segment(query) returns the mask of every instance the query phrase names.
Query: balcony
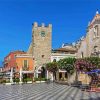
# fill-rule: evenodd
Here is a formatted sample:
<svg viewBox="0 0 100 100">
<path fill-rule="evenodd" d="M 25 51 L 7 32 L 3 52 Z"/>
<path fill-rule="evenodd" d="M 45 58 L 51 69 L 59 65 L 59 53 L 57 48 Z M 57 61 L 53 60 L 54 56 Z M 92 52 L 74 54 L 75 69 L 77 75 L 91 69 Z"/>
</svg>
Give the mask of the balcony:
<svg viewBox="0 0 100 100">
<path fill-rule="evenodd" d="M 29 67 L 22 67 L 22 70 L 25 71 L 29 71 Z"/>
</svg>

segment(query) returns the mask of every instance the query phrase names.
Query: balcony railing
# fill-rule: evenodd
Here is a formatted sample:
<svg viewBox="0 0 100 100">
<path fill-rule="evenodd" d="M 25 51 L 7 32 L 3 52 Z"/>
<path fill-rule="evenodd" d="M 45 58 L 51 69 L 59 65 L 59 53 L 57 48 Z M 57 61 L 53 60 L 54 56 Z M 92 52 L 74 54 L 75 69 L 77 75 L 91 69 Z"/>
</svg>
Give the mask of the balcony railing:
<svg viewBox="0 0 100 100">
<path fill-rule="evenodd" d="M 29 67 L 22 67 L 22 70 L 25 71 L 29 71 Z"/>
</svg>

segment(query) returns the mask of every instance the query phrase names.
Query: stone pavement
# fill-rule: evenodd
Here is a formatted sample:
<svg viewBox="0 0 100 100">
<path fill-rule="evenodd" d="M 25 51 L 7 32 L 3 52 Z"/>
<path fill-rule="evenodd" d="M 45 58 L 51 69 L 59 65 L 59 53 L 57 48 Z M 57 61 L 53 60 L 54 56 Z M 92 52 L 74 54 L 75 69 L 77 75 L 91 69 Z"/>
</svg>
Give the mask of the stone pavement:
<svg viewBox="0 0 100 100">
<path fill-rule="evenodd" d="M 92 93 L 82 91 L 77 88 L 68 86 L 66 85 L 61 85 L 53 83 L 48 84 L 44 83 L 39 83 L 41 84 L 32 84 L 16 85 L 10 85 L 12 86 L 8 85 L 10 86 L 6 85 L 0 85 L 0 100 L 100 100 L 100 93 L 90 92 Z"/>
</svg>

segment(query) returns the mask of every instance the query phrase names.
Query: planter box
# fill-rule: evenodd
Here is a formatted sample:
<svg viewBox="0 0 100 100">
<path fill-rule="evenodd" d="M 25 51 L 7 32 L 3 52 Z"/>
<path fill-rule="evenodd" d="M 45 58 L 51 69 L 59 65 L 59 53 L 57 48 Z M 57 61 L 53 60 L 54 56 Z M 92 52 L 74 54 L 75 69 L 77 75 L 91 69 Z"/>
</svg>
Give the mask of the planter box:
<svg viewBox="0 0 100 100">
<path fill-rule="evenodd" d="M 45 81 L 40 81 L 41 83 L 45 83 Z"/>
<path fill-rule="evenodd" d="M 31 81 L 26 82 L 31 84 L 33 82 Z"/>
<path fill-rule="evenodd" d="M 36 83 L 45 83 L 45 81 L 36 81 Z"/>
<path fill-rule="evenodd" d="M 41 81 L 36 81 L 36 83 L 41 83 Z"/>
<path fill-rule="evenodd" d="M 5 85 L 11 85 L 11 83 L 5 83 Z"/>
</svg>

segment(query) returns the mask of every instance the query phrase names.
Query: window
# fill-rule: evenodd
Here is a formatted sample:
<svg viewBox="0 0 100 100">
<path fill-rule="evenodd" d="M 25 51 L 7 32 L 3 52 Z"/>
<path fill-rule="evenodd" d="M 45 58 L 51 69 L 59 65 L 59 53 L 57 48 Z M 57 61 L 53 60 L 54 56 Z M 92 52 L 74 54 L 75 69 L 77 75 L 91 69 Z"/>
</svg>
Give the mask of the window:
<svg viewBox="0 0 100 100">
<path fill-rule="evenodd" d="M 98 26 L 95 26 L 94 29 L 94 37 L 98 36 Z"/>
<path fill-rule="evenodd" d="M 24 67 L 27 68 L 28 66 L 28 61 L 26 60 L 24 60 Z"/>
<path fill-rule="evenodd" d="M 44 58 L 44 55 L 42 55 L 42 58 Z"/>
<path fill-rule="evenodd" d="M 18 55 L 14 55 L 14 59 L 16 59 L 16 56 Z"/>
<path fill-rule="evenodd" d="M 84 55 L 84 54 L 85 53 L 81 52 L 81 56 L 83 59 Z"/>
</svg>

